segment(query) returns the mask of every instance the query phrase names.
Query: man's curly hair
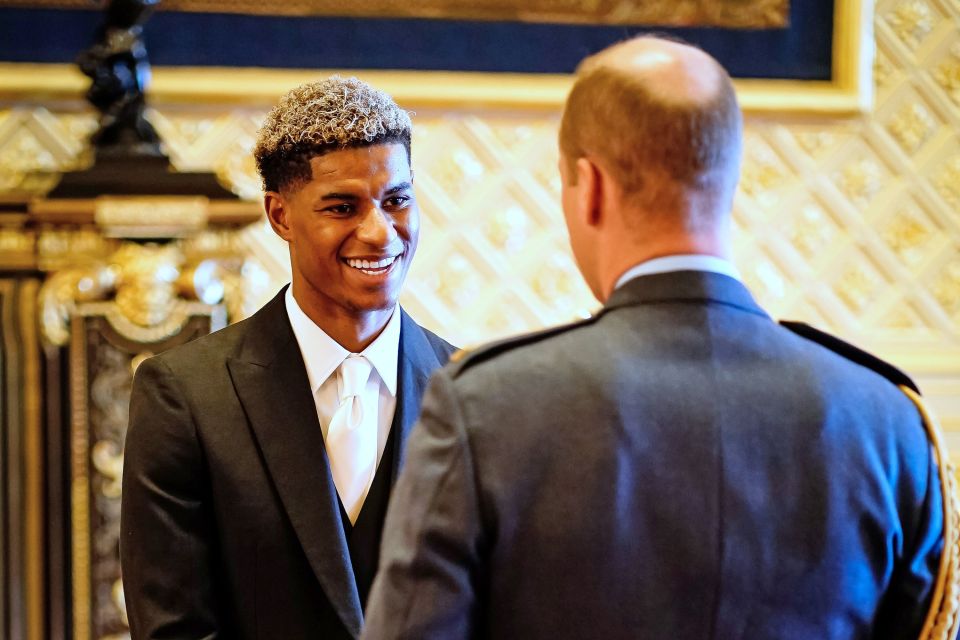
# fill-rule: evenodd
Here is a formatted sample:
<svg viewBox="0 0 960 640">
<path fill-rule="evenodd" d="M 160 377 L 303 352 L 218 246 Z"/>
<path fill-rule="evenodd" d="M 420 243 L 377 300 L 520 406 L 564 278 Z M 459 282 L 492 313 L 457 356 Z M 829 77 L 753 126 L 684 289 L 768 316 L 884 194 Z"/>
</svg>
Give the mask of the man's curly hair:
<svg viewBox="0 0 960 640">
<path fill-rule="evenodd" d="M 270 112 L 259 132 L 254 154 L 265 192 L 296 188 L 312 178 L 310 160 L 331 151 L 376 144 L 399 143 L 404 146 L 409 162 L 412 124 L 409 114 L 398 106 L 389 95 L 354 77 L 344 78 L 335 75 L 325 80 L 299 86 L 286 94 Z"/>
</svg>

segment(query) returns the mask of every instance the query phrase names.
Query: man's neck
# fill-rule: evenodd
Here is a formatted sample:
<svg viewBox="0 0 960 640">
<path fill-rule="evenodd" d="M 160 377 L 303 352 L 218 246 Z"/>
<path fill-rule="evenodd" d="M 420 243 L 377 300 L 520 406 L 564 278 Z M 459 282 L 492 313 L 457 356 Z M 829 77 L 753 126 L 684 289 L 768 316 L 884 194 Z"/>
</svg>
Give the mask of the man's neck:
<svg viewBox="0 0 960 640">
<path fill-rule="evenodd" d="M 338 318 L 336 322 L 322 323 L 314 319 L 318 326 L 337 342 L 352 353 L 360 353 L 378 337 L 386 326 L 394 310 L 390 309 L 364 313 L 361 317 L 343 318 Z"/>
<path fill-rule="evenodd" d="M 626 247 L 618 247 L 621 250 L 609 252 L 604 271 L 603 286 L 603 301 L 611 295 L 620 277 L 629 269 L 639 264 L 658 258 L 674 255 L 708 255 L 731 261 L 731 253 L 729 244 L 722 236 L 708 235 L 698 236 L 682 236 L 666 237 Z"/>
<path fill-rule="evenodd" d="M 332 339 L 352 353 L 360 353 L 376 339 L 386 326 L 395 310 L 394 308 L 355 312 L 349 312 L 341 307 L 329 305 L 310 304 L 301 298 L 294 287 L 293 296 L 298 305 L 309 318 Z"/>
</svg>

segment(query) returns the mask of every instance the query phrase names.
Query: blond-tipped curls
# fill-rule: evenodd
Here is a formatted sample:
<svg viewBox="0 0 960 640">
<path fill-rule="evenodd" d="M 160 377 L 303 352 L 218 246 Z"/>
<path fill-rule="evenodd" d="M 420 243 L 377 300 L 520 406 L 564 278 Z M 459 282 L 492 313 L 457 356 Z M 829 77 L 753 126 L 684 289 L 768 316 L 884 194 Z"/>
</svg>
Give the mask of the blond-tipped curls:
<svg viewBox="0 0 960 640">
<path fill-rule="evenodd" d="M 333 76 L 325 80 L 299 86 L 286 94 L 270 112 L 259 132 L 254 152 L 256 163 L 266 191 L 274 191 L 295 186 L 311 178 L 310 162 L 312 158 L 334 150 L 378 144 L 399 143 L 404 145 L 409 159 L 412 126 L 409 114 L 398 106 L 389 95 L 354 77 Z"/>
</svg>

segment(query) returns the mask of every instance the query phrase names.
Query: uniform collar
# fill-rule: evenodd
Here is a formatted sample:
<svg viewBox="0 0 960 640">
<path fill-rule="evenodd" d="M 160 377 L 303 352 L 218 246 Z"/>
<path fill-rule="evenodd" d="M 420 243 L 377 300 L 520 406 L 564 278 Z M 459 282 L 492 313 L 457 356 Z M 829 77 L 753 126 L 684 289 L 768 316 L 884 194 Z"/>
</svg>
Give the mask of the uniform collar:
<svg viewBox="0 0 960 640">
<path fill-rule="evenodd" d="M 717 273 L 728 276 L 737 280 L 741 280 L 740 274 L 734 265 L 727 260 L 716 256 L 700 254 L 678 254 L 655 258 L 642 262 L 627 270 L 617 281 L 615 289 L 619 288 L 627 282 L 641 276 L 678 271 L 701 271 Z"/>
<path fill-rule="evenodd" d="M 641 305 L 669 303 L 721 304 L 765 317 L 770 318 L 757 304 L 743 283 L 724 274 L 699 270 L 686 270 L 650 274 L 630 280 L 613 292 L 598 315 L 613 309 Z"/>
<path fill-rule="evenodd" d="M 288 287 L 285 293 L 285 304 L 291 327 L 300 349 L 304 361 L 311 390 L 314 394 L 323 382 L 336 370 L 347 356 L 351 353 L 332 338 L 309 318 L 292 295 L 292 287 Z M 400 338 L 401 316 L 397 307 L 383 330 L 371 344 L 361 353 L 375 369 L 391 395 L 396 396 L 399 342 Z"/>
</svg>

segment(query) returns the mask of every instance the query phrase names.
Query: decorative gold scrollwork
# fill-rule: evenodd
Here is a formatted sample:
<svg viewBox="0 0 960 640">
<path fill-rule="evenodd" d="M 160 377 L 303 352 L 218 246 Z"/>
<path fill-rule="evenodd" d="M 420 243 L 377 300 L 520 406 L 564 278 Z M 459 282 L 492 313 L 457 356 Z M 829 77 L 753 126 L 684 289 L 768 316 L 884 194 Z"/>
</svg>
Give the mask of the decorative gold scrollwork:
<svg viewBox="0 0 960 640">
<path fill-rule="evenodd" d="M 155 246 L 130 243 L 122 246 L 111 258 L 111 266 L 118 272 L 118 277 L 115 301 L 118 309 L 124 317 L 140 327 L 150 327 L 159 325 L 169 318 L 174 309 L 177 296 L 175 284 L 179 276 L 183 258 L 179 248 L 174 245 Z"/>
<path fill-rule="evenodd" d="M 57 346 L 65 346 L 69 341 L 69 323 L 70 317 L 77 303 L 87 300 L 95 300 L 112 288 L 114 274 L 102 264 L 95 264 L 90 266 L 67 269 L 54 274 L 45 282 L 40 291 L 40 318 L 42 334 L 46 341 Z"/>
<path fill-rule="evenodd" d="M 88 303 L 86 308 L 99 310 L 121 335 L 138 342 L 153 342 L 175 334 L 188 319 L 196 301 L 210 306 L 223 301 L 230 275 L 218 259 L 200 259 L 194 264 L 186 265 L 182 250 L 177 244 L 141 244 L 129 242 L 124 244 L 106 261 L 67 269 L 54 274 L 45 283 L 40 292 L 41 326 L 45 339 L 53 345 L 64 346 L 69 340 L 69 321 L 79 303 Z"/>
</svg>

